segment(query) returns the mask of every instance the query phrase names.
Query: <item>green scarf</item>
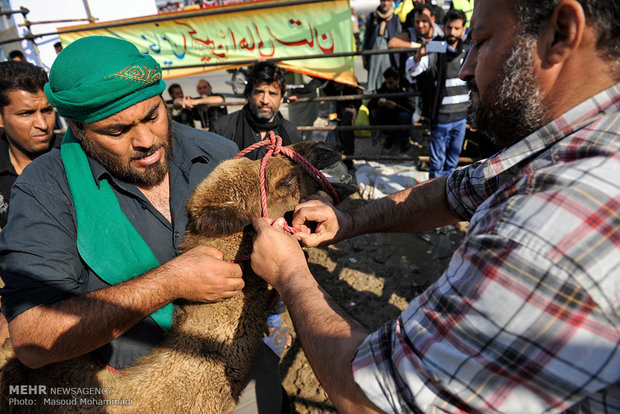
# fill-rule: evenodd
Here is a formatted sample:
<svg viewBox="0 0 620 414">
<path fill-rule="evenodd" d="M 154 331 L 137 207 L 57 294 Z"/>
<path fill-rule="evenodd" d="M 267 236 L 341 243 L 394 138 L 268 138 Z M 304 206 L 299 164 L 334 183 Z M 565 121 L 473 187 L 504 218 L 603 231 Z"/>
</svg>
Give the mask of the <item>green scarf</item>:
<svg viewBox="0 0 620 414">
<path fill-rule="evenodd" d="M 61 156 L 75 208 L 77 223 L 77 246 L 80 255 L 85 262 L 102 280 L 111 285 L 126 281 L 158 266 L 159 262 L 147 244 L 122 212 L 118 201 L 107 179 L 102 179 L 98 187 L 94 179 L 86 156 L 79 142 L 68 127 L 61 146 Z M 166 333 L 172 325 L 173 307 L 171 303 L 150 315 Z"/>
</svg>

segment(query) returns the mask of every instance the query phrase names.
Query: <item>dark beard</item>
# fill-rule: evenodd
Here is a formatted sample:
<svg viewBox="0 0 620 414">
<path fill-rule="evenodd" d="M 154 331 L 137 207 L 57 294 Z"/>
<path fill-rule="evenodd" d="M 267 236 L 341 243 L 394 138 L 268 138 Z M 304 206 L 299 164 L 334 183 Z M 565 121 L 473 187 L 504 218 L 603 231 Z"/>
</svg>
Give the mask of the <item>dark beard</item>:
<svg viewBox="0 0 620 414">
<path fill-rule="evenodd" d="M 541 92 L 534 74 L 533 56 L 536 39 L 532 37 L 520 36 L 515 43 L 511 53 L 507 56 L 501 72 L 496 81 L 489 87 L 495 92 L 496 100 L 490 107 L 483 107 L 479 99 L 478 104 L 475 108 L 470 97 L 470 105 L 468 109 L 468 121 L 471 127 L 487 135 L 495 143 L 503 147 L 511 146 L 546 124 L 548 120 L 548 115 L 541 97 Z M 469 89 L 480 97 L 475 80 L 468 78 L 467 83 Z"/>
<path fill-rule="evenodd" d="M 250 100 L 249 105 L 251 111 L 257 119 L 266 121 L 270 121 L 274 116 L 274 112 L 272 112 L 268 115 L 266 116 L 261 113 L 256 105 Z"/>
<path fill-rule="evenodd" d="M 173 149 L 172 140 L 172 125 L 170 119 L 168 119 L 168 127 L 167 142 L 155 145 L 147 149 L 142 149 L 135 151 L 132 155 L 132 160 L 142 158 L 151 154 L 163 147 L 165 150 L 165 155 L 164 159 L 146 168 L 145 172 L 140 172 L 133 169 L 128 165 L 121 163 L 116 156 L 112 155 L 98 147 L 90 140 L 82 137 L 81 142 L 85 153 L 99 162 L 116 178 L 122 181 L 133 184 L 139 187 L 149 188 L 162 182 L 168 172 Z"/>
</svg>

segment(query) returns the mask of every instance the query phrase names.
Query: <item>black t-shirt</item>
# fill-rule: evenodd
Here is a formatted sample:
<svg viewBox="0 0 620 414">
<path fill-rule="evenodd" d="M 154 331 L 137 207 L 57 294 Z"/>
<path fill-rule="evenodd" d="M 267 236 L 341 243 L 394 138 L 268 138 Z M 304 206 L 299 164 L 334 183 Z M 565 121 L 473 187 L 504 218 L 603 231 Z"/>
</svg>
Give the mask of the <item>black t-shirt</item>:
<svg viewBox="0 0 620 414">
<path fill-rule="evenodd" d="M 0 228 L 4 228 L 7 222 L 9 204 L 11 189 L 18 175 L 10 161 L 9 150 L 9 144 L 4 133 L 0 138 Z"/>
<path fill-rule="evenodd" d="M 9 144 L 5 134 L 0 135 L 0 229 L 5 227 L 8 217 L 8 211 L 11 192 L 11 189 L 18 176 L 10 160 L 9 151 Z M 61 140 L 59 136 L 55 136 L 51 147 L 59 147 Z"/>
</svg>

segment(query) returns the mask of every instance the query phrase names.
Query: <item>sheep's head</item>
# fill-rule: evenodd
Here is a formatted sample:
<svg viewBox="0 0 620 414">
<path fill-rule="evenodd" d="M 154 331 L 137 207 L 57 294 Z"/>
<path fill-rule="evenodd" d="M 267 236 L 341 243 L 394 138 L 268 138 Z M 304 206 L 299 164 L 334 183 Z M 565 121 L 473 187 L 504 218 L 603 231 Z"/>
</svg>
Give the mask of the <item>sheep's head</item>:
<svg viewBox="0 0 620 414">
<path fill-rule="evenodd" d="M 219 237 L 242 231 L 244 227 L 251 223 L 252 218 L 261 216 L 260 187 L 259 173 L 261 160 L 252 160 L 243 158 L 221 162 L 199 185 L 190 199 L 188 205 L 189 220 L 188 232 L 208 237 Z M 266 188 L 268 213 L 271 218 L 279 217 L 291 210 L 303 199 L 315 193 L 320 189 L 318 184 L 306 173 L 300 165 L 296 164 L 284 155 L 278 155 L 269 159 L 266 170 Z M 333 147 L 321 142 L 300 142 L 290 147 L 305 158 L 317 169 L 322 169 L 332 165 L 342 157 Z M 337 185 L 336 189 L 341 199 L 351 194 L 353 190 L 351 186 Z"/>
</svg>

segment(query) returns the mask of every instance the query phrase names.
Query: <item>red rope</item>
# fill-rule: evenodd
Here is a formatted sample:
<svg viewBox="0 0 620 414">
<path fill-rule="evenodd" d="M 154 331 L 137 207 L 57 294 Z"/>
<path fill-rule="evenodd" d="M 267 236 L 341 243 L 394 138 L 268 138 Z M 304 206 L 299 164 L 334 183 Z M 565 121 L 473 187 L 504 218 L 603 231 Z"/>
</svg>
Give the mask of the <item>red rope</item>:
<svg viewBox="0 0 620 414">
<path fill-rule="evenodd" d="M 233 159 L 237 159 L 254 150 L 263 146 L 267 146 L 267 152 L 262 160 L 260 170 L 260 193 L 261 197 L 262 217 L 268 218 L 268 213 L 266 195 L 266 181 L 265 172 L 267 163 L 271 156 L 277 155 L 281 153 L 285 155 L 295 162 L 301 165 L 305 172 L 317 182 L 333 199 L 336 204 L 340 201 L 336 191 L 323 174 L 311 164 L 303 157 L 288 147 L 283 147 L 281 137 L 277 135 L 272 131 L 269 131 L 268 137 L 263 140 L 249 146 L 238 153 Z M 291 234 L 298 231 L 285 223 L 283 227 L 285 231 Z"/>
</svg>

